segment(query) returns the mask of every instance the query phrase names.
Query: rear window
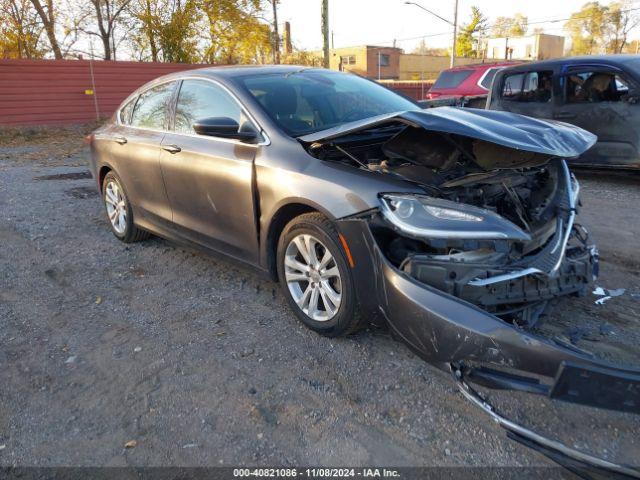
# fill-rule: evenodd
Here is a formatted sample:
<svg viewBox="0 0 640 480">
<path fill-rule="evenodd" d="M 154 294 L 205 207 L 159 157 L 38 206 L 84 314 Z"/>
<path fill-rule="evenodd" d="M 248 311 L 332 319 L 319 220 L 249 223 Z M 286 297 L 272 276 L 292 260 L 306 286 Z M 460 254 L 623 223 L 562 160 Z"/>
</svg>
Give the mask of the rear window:
<svg viewBox="0 0 640 480">
<path fill-rule="evenodd" d="M 448 89 L 457 87 L 473 73 L 473 70 L 450 70 L 441 72 L 439 76 L 434 84 L 432 88 L 435 89 Z"/>
<path fill-rule="evenodd" d="M 488 70 L 487 71 L 482 79 L 481 78 L 480 84 L 482 87 L 488 90 L 491 88 L 491 85 L 494 78 L 499 69 L 500 68 L 492 68 Z"/>
</svg>

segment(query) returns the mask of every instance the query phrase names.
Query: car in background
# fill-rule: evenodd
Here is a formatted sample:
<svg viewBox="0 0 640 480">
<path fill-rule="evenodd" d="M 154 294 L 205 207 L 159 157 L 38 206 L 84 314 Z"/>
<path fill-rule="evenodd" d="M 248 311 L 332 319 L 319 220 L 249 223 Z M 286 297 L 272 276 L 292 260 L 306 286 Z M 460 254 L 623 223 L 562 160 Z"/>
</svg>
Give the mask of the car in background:
<svg viewBox="0 0 640 480">
<path fill-rule="evenodd" d="M 486 96 L 489 92 L 493 80 L 497 72 L 503 68 L 519 64 L 512 62 L 495 62 L 471 65 L 459 66 L 442 71 L 434 84 L 430 89 L 426 96 L 426 100 L 432 100 L 449 98 L 454 99 L 465 97 L 476 97 L 481 96 L 475 102 L 471 102 L 470 106 L 475 106 L 484 107 Z"/>
<path fill-rule="evenodd" d="M 640 55 L 604 55 L 554 59 L 505 68 L 497 72 L 487 104 L 488 109 L 506 111 L 544 119 L 551 119 L 569 123 L 595 134 L 598 138 L 596 145 L 578 158 L 572 161 L 573 165 L 579 165 L 595 167 L 640 168 L 640 122 Z"/>
</svg>

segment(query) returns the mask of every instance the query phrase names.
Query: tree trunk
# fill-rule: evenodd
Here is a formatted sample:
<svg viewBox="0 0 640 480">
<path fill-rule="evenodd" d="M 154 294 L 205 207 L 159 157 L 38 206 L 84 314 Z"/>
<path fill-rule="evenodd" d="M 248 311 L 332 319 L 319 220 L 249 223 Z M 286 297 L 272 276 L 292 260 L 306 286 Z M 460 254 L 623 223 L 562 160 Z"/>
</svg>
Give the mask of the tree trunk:
<svg viewBox="0 0 640 480">
<path fill-rule="evenodd" d="M 150 46 L 152 57 L 152 61 L 157 62 L 158 60 L 158 52 L 151 23 L 151 7 L 150 0 L 146 0 L 146 10 L 147 18 L 145 27 Z"/>
<path fill-rule="evenodd" d="M 280 42 L 278 26 L 277 8 L 277 4 L 278 0 L 271 0 L 272 4 L 273 12 L 274 44 L 274 64 L 280 64 L 280 47 L 279 49 Z"/>
<path fill-rule="evenodd" d="M 53 8 L 52 0 L 47 0 L 47 8 L 48 12 L 45 12 L 40 0 L 30 0 L 36 10 L 43 23 L 44 28 L 53 52 L 56 59 L 63 59 L 62 53 L 55 35 L 55 18 Z"/>
</svg>

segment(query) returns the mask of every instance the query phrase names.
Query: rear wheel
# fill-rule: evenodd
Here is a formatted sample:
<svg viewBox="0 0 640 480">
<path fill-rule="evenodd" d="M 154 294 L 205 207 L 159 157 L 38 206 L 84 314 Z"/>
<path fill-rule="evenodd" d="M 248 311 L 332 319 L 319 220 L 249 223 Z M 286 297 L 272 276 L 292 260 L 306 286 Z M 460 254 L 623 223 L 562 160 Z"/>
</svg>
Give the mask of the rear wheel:
<svg viewBox="0 0 640 480">
<path fill-rule="evenodd" d="M 285 228 L 278 243 L 278 276 L 284 293 L 294 313 L 307 326 L 318 333 L 328 336 L 336 336 L 345 335 L 358 329 L 361 324 L 358 312 L 352 275 L 348 265 L 335 228 L 327 218 L 318 213 L 308 213 L 295 218 Z"/>
<path fill-rule="evenodd" d="M 112 170 L 106 174 L 104 178 L 102 191 L 103 195 L 103 200 L 112 232 L 118 239 L 126 243 L 130 243 L 140 241 L 147 239 L 151 234 L 135 226 L 133 222 L 133 214 L 132 209 L 120 180 Z"/>
</svg>

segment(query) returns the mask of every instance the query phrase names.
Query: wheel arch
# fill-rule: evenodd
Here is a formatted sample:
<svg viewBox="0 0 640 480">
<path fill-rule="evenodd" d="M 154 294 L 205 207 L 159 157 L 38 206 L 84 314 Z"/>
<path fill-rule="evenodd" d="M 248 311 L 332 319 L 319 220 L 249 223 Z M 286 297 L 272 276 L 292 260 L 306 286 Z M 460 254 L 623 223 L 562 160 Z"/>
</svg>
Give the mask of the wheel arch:
<svg viewBox="0 0 640 480">
<path fill-rule="evenodd" d="M 334 219 L 323 209 L 315 205 L 296 200 L 284 204 L 280 206 L 271 217 L 266 230 L 266 234 L 264 244 L 264 262 L 270 276 L 274 281 L 278 282 L 277 265 L 277 247 L 279 239 L 285 227 L 290 221 L 299 216 L 306 213 L 318 212 L 330 219 Z"/>
</svg>

